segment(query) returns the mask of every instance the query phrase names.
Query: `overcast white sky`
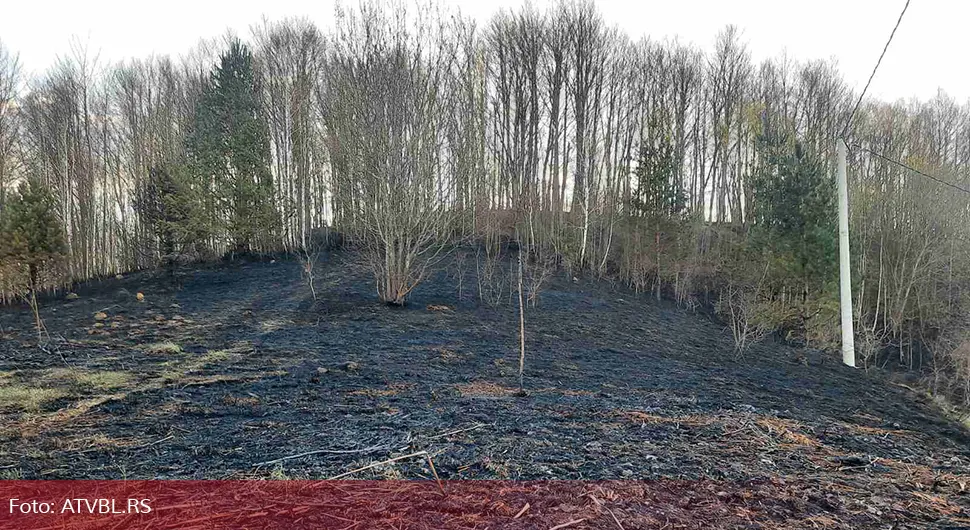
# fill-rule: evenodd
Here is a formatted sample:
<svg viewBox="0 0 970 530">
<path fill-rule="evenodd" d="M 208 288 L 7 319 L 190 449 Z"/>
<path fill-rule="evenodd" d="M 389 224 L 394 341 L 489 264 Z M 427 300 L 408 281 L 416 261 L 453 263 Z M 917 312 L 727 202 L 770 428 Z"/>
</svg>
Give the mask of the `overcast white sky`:
<svg viewBox="0 0 970 530">
<path fill-rule="evenodd" d="M 0 11 L 0 41 L 19 55 L 27 73 L 41 73 L 61 54 L 67 53 L 73 36 L 99 54 L 101 63 L 156 53 L 178 55 L 191 49 L 200 38 L 220 36 L 230 27 L 243 36 L 264 16 L 272 20 L 292 16 L 307 16 L 323 29 L 333 23 L 334 0 L 170 0 L 163 2 L 143 2 L 128 0 L 10 0 Z M 836 58 L 847 82 L 857 90 L 862 88 L 906 0 L 815 0 L 808 2 L 778 0 L 601 0 L 597 3 L 607 23 L 617 25 L 632 36 L 675 37 L 709 50 L 718 31 L 731 22 L 739 27 L 756 60 L 779 55 L 784 50 L 797 59 Z M 970 33 L 965 25 L 970 18 L 970 2 L 963 0 L 913 0 L 869 92 L 872 96 L 891 100 L 914 97 L 929 99 L 941 88 L 961 102 L 970 99 L 970 70 L 962 62 L 970 46 Z M 483 22 L 497 9 L 523 5 L 523 0 L 439 0 Z M 548 5 L 542 0 L 532 2 L 539 7 Z"/>
</svg>

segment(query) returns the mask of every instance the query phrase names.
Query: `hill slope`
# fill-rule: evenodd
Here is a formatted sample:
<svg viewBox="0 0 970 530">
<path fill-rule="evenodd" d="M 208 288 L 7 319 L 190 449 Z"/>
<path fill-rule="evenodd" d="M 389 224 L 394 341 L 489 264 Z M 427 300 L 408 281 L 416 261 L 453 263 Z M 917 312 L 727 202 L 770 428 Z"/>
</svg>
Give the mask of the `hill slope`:
<svg viewBox="0 0 970 530">
<path fill-rule="evenodd" d="M 357 271 L 339 254 L 320 265 L 317 303 L 311 300 L 294 262 L 263 263 L 190 271 L 180 291 L 166 279 L 145 273 L 79 288 L 77 301 L 47 301 L 42 313 L 56 341 L 48 353 L 31 346 L 30 314 L 14 307 L 0 311 L 4 339 L 0 343 L 0 468 L 7 478 L 231 478 L 262 477 L 323 478 L 410 451 L 429 450 L 442 479 L 674 479 L 784 491 L 793 496 L 782 521 L 826 516 L 836 525 L 885 527 L 887 521 L 914 528 L 970 524 L 970 437 L 963 428 L 941 417 L 924 398 L 819 353 L 766 342 L 738 361 L 722 327 L 703 316 L 653 304 L 593 283 L 556 280 L 544 291 L 538 308 L 527 310 L 526 397 L 516 397 L 517 317 L 515 306 L 479 307 L 465 284 L 465 300 L 456 304 L 456 284 L 444 274 L 420 287 L 408 309 L 394 309 L 378 305 L 369 277 Z M 362 478 L 427 478 L 426 463 L 405 461 L 358 474 Z M 427 311 L 427 304 L 449 305 L 451 310 Z"/>
</svg>

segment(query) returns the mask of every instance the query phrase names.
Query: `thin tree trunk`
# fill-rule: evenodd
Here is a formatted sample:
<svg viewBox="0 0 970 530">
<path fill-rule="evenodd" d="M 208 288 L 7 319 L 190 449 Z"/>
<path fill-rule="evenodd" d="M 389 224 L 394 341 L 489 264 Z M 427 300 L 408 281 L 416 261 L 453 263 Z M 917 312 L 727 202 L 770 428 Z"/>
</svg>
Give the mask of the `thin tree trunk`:
<svg viewBox="0 0 970 530">
<path fill-rule="evenodd" d="M 518 254 L 518 291 L 519 313 L 519 332 L 520 338 L 519 367 L 519 393 L 524 395 L 524 373 L 525 351 L 524 324 L 525 324 L 524 313 L 523 286 L 523 265 L 522 248 L 520 247 Z"/>
</svg>

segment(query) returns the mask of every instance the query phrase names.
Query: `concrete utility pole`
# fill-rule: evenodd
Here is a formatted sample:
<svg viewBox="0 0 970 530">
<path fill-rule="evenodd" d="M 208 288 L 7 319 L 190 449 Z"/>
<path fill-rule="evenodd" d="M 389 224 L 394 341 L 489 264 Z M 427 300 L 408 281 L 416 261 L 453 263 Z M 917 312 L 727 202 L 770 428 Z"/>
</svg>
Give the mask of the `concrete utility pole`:
<svg viewBox="0 0 970 530">
<path fill-rule="evenodd" d="M 844 139 L 838 139 L 837 144 L 837 158 L 839 233 L 840 274 L 840 301 L 841 317 L 842 351 L 844 364 L 855 368 L 854 333 L 852 315 L 852 302 L 848 215 L 848 197 L 846 167 L 847 147 Z"/>
</svg>

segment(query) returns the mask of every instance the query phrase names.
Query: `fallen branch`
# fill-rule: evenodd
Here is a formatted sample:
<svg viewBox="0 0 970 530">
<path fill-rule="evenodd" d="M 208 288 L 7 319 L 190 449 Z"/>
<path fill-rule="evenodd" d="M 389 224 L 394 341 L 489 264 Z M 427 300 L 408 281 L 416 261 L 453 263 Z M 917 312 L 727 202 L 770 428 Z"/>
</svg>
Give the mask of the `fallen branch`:
<svg viewBox="0 0 970 530">
<path fill-rule="evenodd" d="M 607 507 L 603 507 L 608 511 L 620 530 L 625 530 L 624 528 L 612 510 Z"/>
<path fill-rule="evenodd" d="M 170 435 L 166 437 L 150 443 L 135 447 L 134 449 L 142 449 L 156 445 L 171 439 L 175 437 L 172 435 Z"/>
<path fill-rule="evenodd" d="M 442 438 L 465 432 L 477 430 L 490 424 L 477 424 L 471 427 L 460 429 L 445 433 L 436 435 L 429 438 L 430 439 L 435 439 Z"/>
<path fill-rule="evenodd" d="M 526 503 L 523 507 L 513 518 L 514 519 L 518 519 L 528 511 L 530 507 L 530 503 Z"/>
<path fill-rule="evenodd" d="M 579 524 L 585 521 L 587 519 L 583 518 L 584 519 L 579 519 L 570 521 L 553 527 L 548 530 L 558 530 Z"/>
<path fill-rule="evenodd" d="M 362 471 L 383 465 L 406 459 L 420 456 L 424 456 L 428 461 L 429 465 L 441 492 L 445 494 L 443 485 L 434 467 L 430 454 L 426 451 L 421 451 L 413 453 L 370 464 L 332 477 L 326 480 L 336 480 L 356 473 Z"/>
<path fill-rule="evenodd" d="M 901 383 L 899 383 L 893 382 L 892 385 L 900 387 L 908 390 L 916 394 L 920 394 L 920 392 L 916 389 L 911 386 Z"/>
<path fill-rule="evenodd" d="M 610 508 L 604 505 L 604 503 L 591 494 L 585 494 L 599 507 L 603 507 L 611 516 L 616 524 L 621 530 L 625 530 L 621 523 Z"/>
<path fill-rule="evenodd" d="M 355 450 L 316 450 L 288 456 L 286 456 L 272 460 L 256 463 L 251 467 L 260 467 L 260 466 L 273 464 L 293 459 L 320 454 L 352 454 L 373 452 L 389 448 L 386 446 L 373 446 L 371 447 Z"/>
<path fill-rule="evenodd" d="M 430 455 L 426 453 L 426 455 L 429 465 L 440 491 L 441 491 L 442 495 L 446 495 L 444 490 L 443 485 L 437 473 Z"/>
</svg>

